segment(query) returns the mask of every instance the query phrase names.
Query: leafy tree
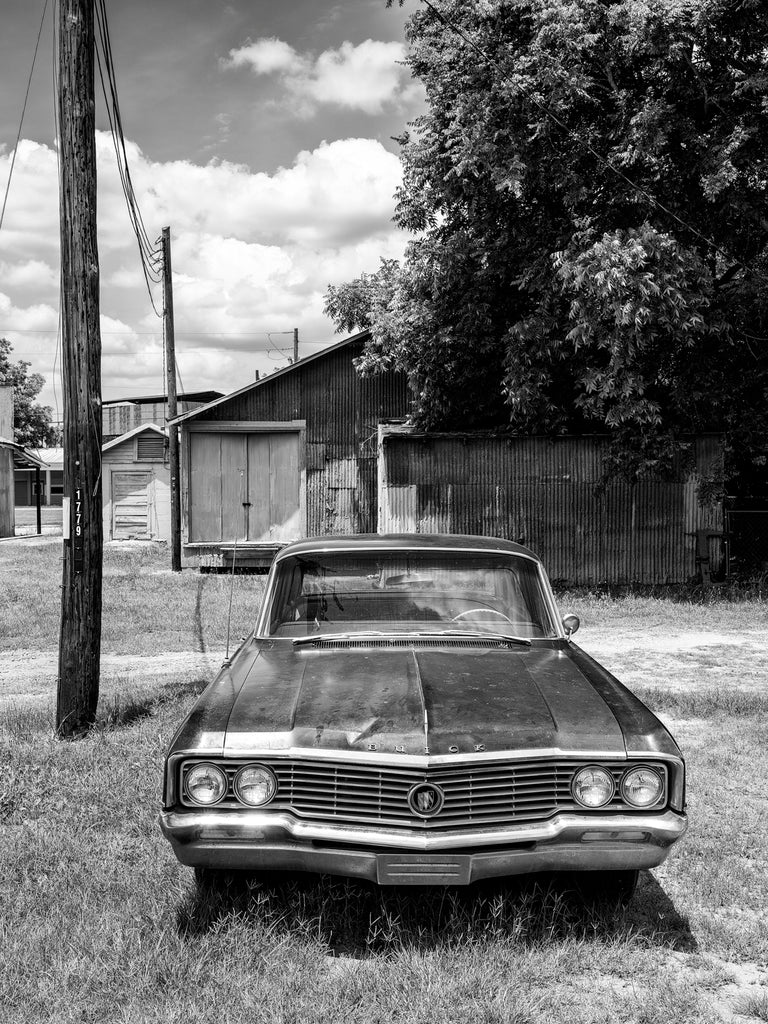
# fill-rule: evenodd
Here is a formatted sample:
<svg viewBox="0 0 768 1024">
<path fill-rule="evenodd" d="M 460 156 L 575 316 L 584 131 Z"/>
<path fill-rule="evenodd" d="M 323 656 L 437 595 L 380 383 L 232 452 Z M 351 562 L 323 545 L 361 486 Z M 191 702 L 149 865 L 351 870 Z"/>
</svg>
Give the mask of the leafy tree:
<svg viewBox="0 0 768 1024">
<path fill-rule="evenodd" d="M 52 424 L 52 411 L 50 407 L 38 405 L 35 400 L 45 383 L 44 377 L 36 373 L 28 374 L 30 363 L 22 360 L 12 363 L 9 358 L 13 348 L 6 339 L 0 338 L 0 385 L 11 385 L 14 389 L 14 441 L 28 447 L 50 447 L 60 443 L 60 434 Z"/>
<path fill-rule="evenodd" d="M 401 265 L 386 260 L 378 272 L 327 290 L 326 309 L 340 330 L 370 326 L 373 338 L 359 365 L 364 373 L 395 365 L 410 374 L 418 423 L 433 428 L 509 425 L 520 432 L 608 431 L 613 439 L 614 468 L 630 473 L 663 467 L 684 444 L 685 433 L 722 429 L 733 452 L 758 453 L 768 429 L 768 2 L 755 0 L 432 0 L 414 11 L 408 22 L 409 64 L 426 89 L 427 111 L 400 140 L 404 178 L 396 199 L 395 222 L 415 234 Z"/>
</svg>

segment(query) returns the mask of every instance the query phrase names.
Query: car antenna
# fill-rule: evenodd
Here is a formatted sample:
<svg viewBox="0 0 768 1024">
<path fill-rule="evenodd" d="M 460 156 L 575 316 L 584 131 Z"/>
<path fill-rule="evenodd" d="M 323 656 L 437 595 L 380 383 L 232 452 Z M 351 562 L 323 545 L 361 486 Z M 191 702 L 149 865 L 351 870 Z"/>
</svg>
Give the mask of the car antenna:
<svg viewBox="0 0 768 1024">
<path fill-rule="evenodd" d="M 229 655 L 231 626 L 231 616 L 233 597 L 237 549 L 237 529 L 235 529 L 230 590 L 227 620 L 227 629 L 226 652 L 223 664 L 225 667 L 231 663 Z M 240 497 L 243 498 L 244 480 L 244 471 L 240 469 Z M 247 508 L 245 502 L 241 502 L 243 506 L 244 518 L 247 513 Z"/>
</svg>

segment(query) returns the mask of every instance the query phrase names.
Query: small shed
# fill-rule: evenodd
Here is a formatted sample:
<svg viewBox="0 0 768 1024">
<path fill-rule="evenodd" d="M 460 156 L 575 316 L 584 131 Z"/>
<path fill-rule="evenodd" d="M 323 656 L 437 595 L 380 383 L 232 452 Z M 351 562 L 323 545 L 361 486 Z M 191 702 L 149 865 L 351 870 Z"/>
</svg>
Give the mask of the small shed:
<svg viewBox="0 0 768 1024">
<path fill-rule="evenodd" d="M 237 563 L 266 567 L 280 545 L 305 536 L 377 531 L 377 433 L 379 421 L 408 415 L 410 403 L 406 376 L 393 372 L 362 378 L 353 366 L 369 334 L 362 332 L 290 365 L 235 392 L 175 419 L 181 430 L 181 491 L 183 564 L 224 565 L 236 558 Z"/>
<path fill-rule="evenodd" d="M 103 531 L 105 540 L 170 540 L 170 477 L 165 430 L 154 424 L 148 423 L 137 427 L 103 445 L 102 454 Z"/>
</svg>

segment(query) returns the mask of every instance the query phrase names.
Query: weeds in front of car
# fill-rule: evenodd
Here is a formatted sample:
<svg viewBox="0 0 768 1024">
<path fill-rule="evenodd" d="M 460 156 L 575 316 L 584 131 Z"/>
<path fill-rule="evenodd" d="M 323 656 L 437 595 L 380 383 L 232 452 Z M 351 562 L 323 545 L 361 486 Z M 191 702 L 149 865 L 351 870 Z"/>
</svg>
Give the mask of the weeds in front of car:
<svg viewBox="0 0 768 1024">
<path fill-rule="evenodd" d="M 628 909 L 597 901 L 585 903 L 578 893 L 558 879 L 537 876 L 467 888 L 378 888 L 371 884 L 348 879 L 253 876 L 235 873 L 224 874 L 219 885 L 195 888 L 177 912 L 180 931 L 193 936 L 215 929 L 222 918 L 233 913 L 243 920 L 252 919 L 321 941 L 334 955 L 361 956 L 404 949 L 455 948 L 480 939 L 485 942 L 504 942 L 521 947 L 532 947 L 563 940 L 585 941 L 598 934 L 604 939 L 655 943 L 661 933 L 654 923 L 650 928 Z"/>
<path fill-rule="evenodd" d="M 743 998 L 736 1006 L 736 1012 L 742 1016 L 768 1022 L 768 986 L 759 991 L 751 993 Z"/>
</svg>

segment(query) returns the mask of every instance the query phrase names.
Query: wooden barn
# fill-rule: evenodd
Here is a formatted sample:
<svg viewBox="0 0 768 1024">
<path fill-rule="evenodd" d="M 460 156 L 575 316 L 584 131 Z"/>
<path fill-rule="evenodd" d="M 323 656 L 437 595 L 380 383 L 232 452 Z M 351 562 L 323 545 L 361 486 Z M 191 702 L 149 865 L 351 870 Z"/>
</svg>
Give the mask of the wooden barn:
<svg viewBox="0 0 768 1024">
<path fill-rule="evenodd" d="M 395 372 L 361 379 L 352 361 L 361 354 L 368 334 L 364 331 L 174 420 L 181 428 L 181 486 L 183 564 L 221 565 L 232 561 L 236 546 L 238 565 L 268 566 L 279 545 L 305 536 L 377 531 L 377 434 L 379 421 L 406 416 L 410 407 L 406 377 Z"/>
<path fill-rule="evenodd" d="M 103 535 L 105 540 L 170 540 L 170 478 L 165 431 L 155 424 L 145 423 L 104 444 L 102 450 Z"/>
</svg>

